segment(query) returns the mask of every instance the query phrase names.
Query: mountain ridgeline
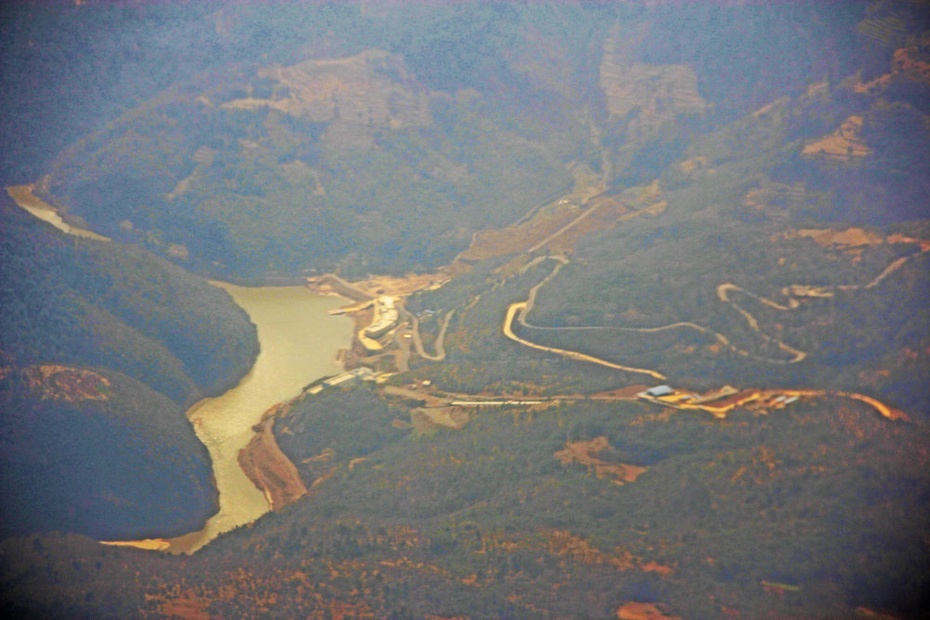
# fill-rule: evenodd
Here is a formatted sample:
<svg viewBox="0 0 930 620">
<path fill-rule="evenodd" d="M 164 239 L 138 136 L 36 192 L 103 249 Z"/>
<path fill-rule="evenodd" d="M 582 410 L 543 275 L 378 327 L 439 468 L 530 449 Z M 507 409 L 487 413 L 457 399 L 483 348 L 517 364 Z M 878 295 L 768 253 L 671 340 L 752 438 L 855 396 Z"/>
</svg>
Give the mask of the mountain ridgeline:
<svg viewBox="0 0 930 620">
<path fill-rule="evenodd" d="M 4 179 L 32 186 L 65 217 L 115 241 L 65 238 L 0 199 L 0 404 L 4 500 L 0 574 L 3 606 L 22 614 L 59 617 L 712 618 L 920 618 L 930 604 L 930 407 L 930 8 L 926 1 L 790 2 L 409 2 L 141 3 L 129 2 L 25 3 L 2 10 L 9 27 L 0 62 L 5 90 L 0 97 Z M 208 276 L 241 283 L 296 282 L 328 272 L 311 283 L 352 292 L 358 332 L 389 314 L 397 323 L 353 343 L 344 363 L 369 368 L 316 384 L 272 411 L 243 458 L 266 496 L 284 488 L 273 512 L 182 559 L 96 545 L 82 536 L 160 535 L 192 529 L 215 507 L 206 460 L 182 409 L 242 377 L 256 355 L 255 328 Z"/>
<path fill-rule="evenodd" d="M 71 213 L 108 235 L 145 245 L 195 269 L 219 275 L 301 274 L 313 269 L 339 269 L 348 275 L 430 268 L 444 264 L 467 245 L 474 231 L 509 224 L 535 205 L 572 185 L 567 163 L 576 171 L 610 165 L 609 186 L 622 187 L 650 181 L 677 159 L 692 140 L 720 122 L 734 119 L 785 96 L 798 97 L 815 79 L 835 84 L 859 70 L 868 75 L 889 69 L 868 52 L 877 45 L 854 29 L 865 8 L 854 3 L 840 11 L 814 2 L 789 7 L 690 5 L 657 8 L 566 5 L 538 7 L 504 3 L 475 6 L 399 7 L 396 12 L 365 7 L 360 16 L 345 6 L 228 7 L 201 23 L 222 31 L 231 21 L 245 20 L 239 28 L 271 29 L 260 42 L 252 38 L 252 62 L 231 63 L 172 83 L 65 149 L 50 166 L 43 188 Z M 179 24 L 198 24 L 187 8 L 163 6 L 123 26 L 145 46 L 158 11 L 178 12 Z M 827 130 L 837 108 L 828 103 L 793 126 L 796 138 Z M 322 48 L 302 59 L 287 44 L 309 27 L 310 45 Z M 806 25 L 803 36 L 790 32 L 798 22 Z M 860 108 L 868 96 L 845 105 Z"/>
<path fill-rule="evenodd" d="M 222 392 L 247 372 L 258 350 L 254 327 L 226 293 L 139 248 L 66 236 L 20 209 L 4 194 L 0 199 L 2 233 L 0 347 L 3 357 L 4 512 L 2 522 L 4 534 L 58 529 L 111 538 L 191 531 L 216 508 L 209 459 L 183 415 L 187 407 L 204 396 Z"/>
</svg>

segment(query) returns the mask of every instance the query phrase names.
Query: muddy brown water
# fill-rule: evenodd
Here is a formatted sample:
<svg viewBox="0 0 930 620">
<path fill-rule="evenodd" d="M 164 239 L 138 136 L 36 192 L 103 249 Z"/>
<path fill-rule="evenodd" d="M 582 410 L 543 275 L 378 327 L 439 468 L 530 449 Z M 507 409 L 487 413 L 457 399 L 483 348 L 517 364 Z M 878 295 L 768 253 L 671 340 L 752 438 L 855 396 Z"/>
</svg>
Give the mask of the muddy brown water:
<svg viewBox="0 0 930 620">
<path fill-rule="evenodd" d="M 252 522 L 270 510 L 266 498 L 245 475 L 238 463 L 238 455 L 254 435 L 253 427 L 261 420 L 262 414 L 274 405 L 297 396 L 303 387 L 321 377 L 339 372 L 336 357 L 338 350 L 350 345 L 352 334 L 352 321 L 346 317 L 329 315 L 327 311 L 345 303 L 339 298 L 316 295 L 303 287 L 241 287 L 223 283 L 213 283 L 228 291 L 256 325 L 261 351 L 250 373 L 235 387 L 218 397 L 203 399 L 187 412 L 198 436 L 210 452 L 219 496 L 220 511 L 208 521 L 204 529 L 172 540 L 170 551 L 190 553 L 195 551 L 222 533 Z"/>
<path fill-rule="evenodd" d="M 204 529 L 170 540 L 129 541 L 112 543 L 183 553 L 196 551 L 222 533 L 252 522 L 270 510 L 267 499 L 245 475 L 238 463 L 238 455 L 255 434 L 253 427 L 261 420 L 262 414 L 276 404 L 296 397 L 303 387 L 324 376 L 338 373 L 337 352 L 351 345 L 353 322 L 347 317 L 330 315 L 328 311 L 346 303 L 340 298 L 316 294 L 303 287 L 242 287 L 220 282 L 214 284 L 229 293 L 257 327 L 260 352 L 252 369 L 237 385 L 220 396 L 201 400 L 188 410 L 187 416 L 211 456 L 219 498 L 219 512 L 208 520 Z M 102 240 L 108 238 L 67 224 L 53 207 L 33 194 L 33 186 L 6 187 L 8 193 L 20 207 L 68 234 Z"/>
</svg>

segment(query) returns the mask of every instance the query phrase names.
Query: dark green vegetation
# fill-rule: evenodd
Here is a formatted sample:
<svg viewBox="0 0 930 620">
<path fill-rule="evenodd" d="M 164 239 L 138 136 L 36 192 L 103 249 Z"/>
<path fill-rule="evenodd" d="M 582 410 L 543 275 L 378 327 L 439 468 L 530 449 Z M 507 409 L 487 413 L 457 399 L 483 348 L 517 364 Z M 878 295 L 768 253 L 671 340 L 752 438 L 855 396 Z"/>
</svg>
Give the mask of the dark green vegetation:
<svg viewBox="0 0 930 620">
<path fill-rule="evenodd" d="M 608 118 L 607 125 L 625 122 L 648 137 L 630 137 L 617 148 L 605 137 L 615 169 L 614 185 L 632 179 L 623 171 L 629 149 L 639 149 L 636 186 L 610 192 L 631 209 L 662 202 L 662 214 L 635 218 L 583 238 L 557 276 L 543 288 L 528 319 L 533 328 L 516 331 L 537 344 L 587 353 L 617 363 L 660 371 L 680 384 L 703 390 L 727 382 L 745 385 L 844 389 L 868 393 L 905 410 L 925 417 L 930 390 L 930 283 L 927 254 L 918 241 L 926 238 L 930 171 L 925 153 L 930 142 L 930 82 L 900 70 L 883 76 L 884 86 L 865 90 L 854 77 L 821 82 L 804 90 L 790 89 L 764 107 L 725 123 L 726 115 L 704 112 L 698 125 L 687 119 L 643 129 L 649 118 Z M 419 372 L 451 390 L 480 391 L 484 386 L 539 377 L 550 393 L 578 389 L 587 392 L 610 387 L 614 374 L 568 364 L 524 350 L 500 338 L 498 326 L 508 303 L 525 299 L 529 288 L 556 267 L 552 260 L 525 274 L 504 279 L 497 270 L 500 258 L 441 289 L 417 295 L 407 303 L 414 312 L 437 311 L 423 322 L 424 331 L 436 333 L 439 316 L 455 307 L 457 313 L 450 330 L 450 363 Z M 850 120 L 862 122 L 836 156 L 821 155 L 818 146 Z M 844 231 L 853 226 L 872 241 L 829 241 L 796 231 Z M 878 69 L 874 56 L 857 67 L 862 81 Z M 815 287 L 827 298 L 789 291 L 795 285 Z M 738 286 L 722 301 L 718 287 L 727 284 Z M 659 332 L 635 331 L 679 324 L 690 324 Z M 720 347 L 714 334 L 724 335 L 733 347 Z M 862 143 L 869 149 L 863 157 L 851 154 Z M 900 259 L 905 262 L 882 278 L 883 271 Z M 907 53 L 926 59 L 923 46 Z M 754 327 L 739 310 L 745 310 L 759 323 Z M 866 19 L 858 29 L 869 32 L 874 25 Z M 648 380 L 643 375 L 624 377 L 630 382 Z M 902 66 L 902 51 L 897 51 L 895 66 Z M 700 62 L 693 65 L 702 84 Z M 710 81 L 715 72 L 704 66 Z M 869 14 L 883 14 L 875 5 Z"/>
<path fill-rule="evenodd" d="M 222 392 L 248 370 L 257 352 L 254 328 L 224 292 L 139 248 L 66 236 L 16 207 L 5 193 L 0 199 L 2 234 L 0 265 L 0 351 L 3 357 L 0 390 L 2 421 L 3 534 L 62 529 L 108 538 L 188 532 L 216 508 L 209 459 L 184 416 L 184 409 L 203 396 Z"/>
<path fill-rule="evenodd" d="M 521 330 L 521 334 L 540 344 L 583 351 L 609 360 L 656 369 L 680 383 L 701 389 L 724 383 L 773 387 L 835 388 L 869 393 L 892 405 L 922 415 L 926 414 L 930 382 L 925 356 L 930 328 L 926 314 L 914 311 L 930 301 L 930 262 L 915 244 L 883 245 L 865 249 L 856 264 L 843 251 L 822 248 L 809 238 L 775 242 L 740 224 L 708 230 L 698 224 L 682 227 L 677 239 L 674 227 L 647 225 L 626 235 L 613 247 L 587 246 L 541 296 L 530 323 L 548 328 Z M 686 326 L 657 333 L 638 332 L 634 329 L 668 325 L 686 321 L 725 336 L 734 348 L 721 347 L 712 334 Z M 833 296 L 821 298 L 785 295 L 782 289 L 798 284 L 824 286 Z M 910 257 L 902 267 L 873 288 L 864 288 L 897 258 Z M 728 302 L 720 301 L 718 286 L 730 282 L 744 288 L 726 291 Z M 738 310 L 749 312 L 759 322 L 756 330 Z M 751 295 L 759 295 L 782 307 L 771 307 Z M 656 263 L 666 266 L 660 273 L 649 268 Z M 838 288 L 849 284 L 863 286 L 852 290 Z M 797 308 L 787 305 L 796 299 Z"/>
<path fill-rule="evenodd" d="M 308 480 L 327 477 L 308 499 L 221 538 L 188 560 L 88 546 L 78 538 L 22 539 L 4 543 L 6 595 L 33 602 L 32 612 L 120 616 L 141 609 L 156 616 L 169 614 L 172 602 L 181 601 L 214 617 L 325 617 L 327 610 L 378 617 L 610 617 L 626 601 L 659 602 L 681 617 L 719 617 L 728 609 L 742 617 L 851 617 L 859 606 L 896 610 L 915 617 L 926 603 L 928 551 L 919 534 L 927 529 L 927 429 L 888 423 L 863 406 L 824 401 L 804 404 L 768 417 L 741 415 L 716 423 L 695 415 L 657 416 L 659 410 L 635 404 L 577 403 L 534 413 L 498 411 L 479 414 L 465 429 L 418 436 L 397 430 L 391 421 L 406 417 L 404 411 L 362 388 L 304 400 L 278 421 L 283 446 Z M 634 464 L 648 468 L 635 483 L 620 486 L 580 465 L 563 466 L 555 456 L 570 441 L 586 441 L 605 436 L 610 447 L 596 455 L 604 462 Z M 50 566 L 61 581 L 52 591 L 33 562 Z M 778 594 L 764 583 L 798 586 Z M 307 461 L 330 449 L 329 458 Z"/>
<path fill-rule="evenodd" d="M 135 247 L 65 236 L 12 205 L 5 194 L 1 199 L 3 220 L 2 300 L 3 308 L 2 350 L 20 365 L 50 362 L 116 368 L 169 397 L 180 406 L 188 406 L 205 395 L 221 393 L 250 368 L 257 349 L 253 327 L 244 311 L 233 303 L 227 293 L 169 263 Z"/>
<path fill-rule="evenodd" d="M 205 519 L 217 509 L 209 457 L 185 418 L 183 410 L 163 395 L 113 369 L 94 373 L 107 382 L 101 385 L 101 400 L 78 398 L 75 403 L 62 394 L 49 395 L 29 380 L 37 367 L 7 372 L 0 387 L 0 407 L 4 412 L 0 476 L 3 491 L 2 532 L 4 536 L 53 531 L 75 531 L 103 539 L 118 540 L 186 533 L 202 527 Z"/>
<path fill-rule="evenodd" d="M 190 79 L 208 69 L 215 70 L 232 62 L 254 62 L 255 43 L 275 39 L 282 49 L 292 49 L 296 42 L 293 35 L 286 41 L 278 31 L 272 37 L 256 28 L 253 8 L 247 6 L 223 8 L 212 2 L 183 5 L 164 3 L 99 2 L 77 3 L 70 0 L 28 0 L 6 3 L 0 8 L 0 20 L 3 35 L 0 39 L 0 81 L 5 86 L 0 93 L 2 143 L 7 145 L 0 157 L 3 185 L 33 182 L 46 171 L 60 150 L 179 80 Z M 317 15 L 294 19 L 296 11 L 275 11 L 282 21 L 277 26 L 293 30 L 327 32 L 343 10 L 333 6 L 331 20 Z M 283 60 L 291 54 L 279 50 L 272 60 Z"/>
<path fill-rule="evenodd" d="M 4 413 L 11 438 L 45 418 L 67 437 L 76 412 L 92 410 L 101 433 L 180 435 L 167 415 L 140 425 L 136 410 L 172 412 L 242 372 L 252 351 L 222 294 L 145 253 L 149 249 L 195 272 L 245 280 L 334 270 L 349 278 L 445 265 L 482 230 L 557 211 L 534 208 L 564 196 L 585 219 L 549 245 L 517 226 L 495 257 L 458 263 L 453 281 L 404 300 L 431 352 L 451 310 L 442 363 L 412 357 L 393 385 L 422 384 L 472 397 L 566 396 L 545 410 L 483 408 L 459 431 L 428 425 L 413 398 L 389 400 L 379 388 L 329 389 L 295 403 L 274 423 L 275 436 L 311 491 L 307 498 L 220 538 L 189 559 L 100 547 L 76 535 L 20 537 L 0 543 L 0 588 L 5 606 L 23 615 L 59 617 L 541 617 L 613 617 L 628 602 L 649 603 L 679 618 L 918 618 L 930 604 L 929 512 L 930 242 L 930 59 L 926 2 L 656 3 L 292 3 L 19 7 L 2 62 L 4 84 L 24 84 L 3 94 L 3 136 L 36 136 L 27 148 L 10 152 L 9 179 L 34 181 L 69 214 L 131 246 L 64 240 L 11 215 L 4 236 Z M 675 387 L 838 390 L 868 395 L 905 412 L 910 421 L 888 421 L 862 402 L 822 394 L 761 416 L 738 408 L 725 420 L 595 396 L 599 392 L 656 381 L 525 347 L 501 336 L 505 311 L 543 283 L 518 335 L 530 342 L 663 373 Z M 54 361 L 100 373 L 61 379 L 110 397 L 62 404 L 30 393 L 37 366 Z M 562 464 L 556 454 L 573 442 L 596 442 L 602 472 L 624 464 L 647 468 L 634 482 L 618 485 L 592 465 Z M 97 75 L 64 116 L 60 94 Z M 21 463 L 59 438 L 19 441 Z M 75 446 L 67 443 L 41 464 L 60 469 Z M 167 468 L 196 452 L 191 448 L 164 460 Z M 36 86 L 37 74 L 60 78 Z"/>
<path fill-rule="evenodd" d="M 315 7 L 277 3 L 272 7 L 228 7 L 212 15 L 187 7 L 159 7 L 141 12 L 125 25 L 127 39 L 161 66 L 162 45 L 201 36 L 204 49 L 222 49 L 227 64 L 182 47 L 177 56 L 186 58 L 169 88 L 160 67 L 148 85 L 155 94 L 65 149 L 52 165 L 50 192 L 73 214 L 86 218 L 97 230 L 164 252 L 183 245 L 182 259 L 197 270 L 238 277 L 272 272 L 293 275 L 315 268 L 338 268 L 348 275 L 433 267 L 447 262 L 479 228 L 505 225 L 568 184 L 567 162 L 600 167 L 599 145 L 590 130 L 594 123 L 613 159 L 612 186 L 628 186 L 651 179 L 680 155 L 695 134 L 783 95 L 800 93 L 812 77 L 844 77 L 863 67 L 865 51 L 853 27 L 833 32 L 861 18 L 862 7 L 849 7 L 839 17 L 833 7 L 800 4 L 782 12 L 766 7 L 725 8 L 687 5 L 648 12 L 634 7 L 524 6 L 502 3 L 477 7 L 418 6 L 359 14 L 349 5 Z M 106 8 L 90 7 L 73 17 L 94 31 L 93 18 L 116 19 Z M 620 75 L 645 71 L 627 98 L 610 83 Z M 129 108 L 142 85 L 130 82 L 115 100 Z M 307 60 L 294 54 L 294 41 L 321 49 Z M 808 26 L 804 38 L 770 33 L 791 30 L 796 22 Z M 690 32 L 684 48 L 654 44 L 679 38 L 682 30 Z M 94 47 L 90 56 L 127 58 L 116 50 Z M 607 34 L 614 40 L 610 57 L 602 57 Z M 652 81 L 660 83 L 659 93 L 642 96 Z M 111 70 L 134 72 L 131 59 Z M 780 57 L 777 69 L 763 58 Z M 238 62 L 251 44 L 249 62 Z M 736 50 L 748 59 L 733 63 Z M 622 26 L 606 32 L 618 17 Z"/>
<path fill-rule="evenodd" d="M 244 66 L 205 75 L 172 87 L 65 150 L 52 166 L 50 191 L 74 214 L 84 218 L 95 228 L 165 253 L 171 244 L 184 246 L 187 262 L 198 270 L 240 277 L 271 272 L 293 275 L 322 267 L 357 276 L 373 270 L 398 272 L 441 265 L 466 246 L 476 228 L 507 225 L 544 198 L 569 187 L 570 179 L 562 160 L 575 158 L 586 133 L 580 118 L 535 119 L 515 107 L 514 93 L 484 94 L 470 90 L 436 90 L 445 82 L 437 76 L 418 81 L 417 55 L 405 48 L 419 43 L 368 40 L 365 48 L 350 38 L 321 60 Z M 476 23 L 475 35 L 485 39 L 494 35 Z M 481 17 L 482 22 L 497 23 L 494 14 Z M 375 19 L 368 34 L 381 30 Z M 549 114 L 567 105 L 563 100 Z"/>
</svg>

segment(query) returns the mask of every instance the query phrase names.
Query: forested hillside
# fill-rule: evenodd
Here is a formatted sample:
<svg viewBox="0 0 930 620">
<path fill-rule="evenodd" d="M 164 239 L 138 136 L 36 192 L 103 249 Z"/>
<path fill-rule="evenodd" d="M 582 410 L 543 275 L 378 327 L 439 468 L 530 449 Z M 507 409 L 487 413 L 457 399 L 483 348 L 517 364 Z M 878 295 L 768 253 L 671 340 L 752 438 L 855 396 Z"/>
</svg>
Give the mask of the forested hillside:
<svg viewBox="0 0 930 620">
<path fill-rule="evenodd" d="M 221 392 L 248 370 L 257 351 L 254 329 L 244 311 L 233 303 L 227 293 L 136 247 L 65 236 L 21 210 L 4 194 L 1 198 L 3 231 L 3 351 L 23 365 L 51 361 L 116 368 L 185 406 L 204 396 Z"/>
<path fill-rule="evenodd" d="M 153 79 L 151 96 L 65 149 L 51 167 L 44 188 L 73 215 L 82 217 L 102 232 L 149 247 L 200 271 L 223 275 L 300 274 L 316 268 L 337 269 L 348 275 L 430 268 L 448 262 L 480 228 L 505 226 L 541 201 L 571 186 L 571 174 L 607 166 L 610 186 L 627 186 L 652 179 L 677 157 L 697 133 L 784 96 L 801 94 L 813 80 L 840 80 L 856 71 L 877 72 L 875 48 L 852 27 L 864 15 L 865 5 L 852 3 L 838 12 L 814 2 L 785 8 L 700 4 L 648 9 L 632 5 L 445 5 L 384 8 L 281 3 L 271 7 L 230 5 L 213 14 L 178 6 L 126 10 L 123 28 L 147 53 L 131 62 L 164 64 L 161 47 L 149 53 L 152 37 L 190 42 L 190 36 L 213 26 L 201 44 L 221 48 L 226 64 L 192 49 L 171 86 Z M 117 19 L 108 8 L 90 4 L 86 13 Z M 303 58 L 291 47 L 298 36 L 307 41 Z M 96 50 L 91 53 L 123 58 L 117 50 Z M 688 41 L 678 48 L 654 42 Z M 189 78 L 194 66 L 208 69 Z M 128 83 L 119 93 L 136 92 Z M 803 34 L 789 32 L 804 23 Z"/>
<path fill-rule="evenodd" d="M 927 602 L 927 549 L 919 538 L 927 526 L 926 427 L 892 426 L 865 406 L 822 401 L 764 417 L 740 414 L 721 424 L 693 415 L 670 415 L 632 403 L 578 402 L 536 411 L 483 409 L 464 429 L 401 430 L 412 418 L 403 405 L 361 388 L 304 400 L 278 421 L 281 444 L 315 490 L 304 501 L 222 537 L 189 559 L 94 547 L 76 537 L 9 540 L 0 549 L 8 560 L 2 578 L 7 604 L 20 611 L 71 617 L 144 613 L 166 618 L 181 609 L 206 616 L 326 617 L 327 613 L 391 618 L 608 617 L 647 604 L 671 617 L 849 617 L 885 609 L 887 618 L 919 617 Z M 62 580 L 51 597 L 40 597 L 46 579 L 34 565 L 54 567 Z"/>
<path fill-rule="evenodd" d="M 195 529 L 216 508 L 209 458 L 184 416 L 184 409 L 202 396 L 223 391 L 249 369 L 257 351 L 254 328 L 224 292 L 139 248 L 66 236 L 16 207 L 5 193 L 0 199 L 2 230 L 0 348 L 2 359 L 3 508 L 2 531 L 6 534 L 68 529 L 108 539 L 185 532 Z"/>
<path fill-rule="evenodd" d="M 4 80 L 2 136 L 37 138 L 6 153 L 6 176 L 30 183 L 68 219 L 114 239 L 111 243 L 65 238 L 2 202 L 0 393 L 3 486 L 48 508 L 46 521 L 26 523 L 26 503 L 4 502 L 4 535 L 36 533 L 0 541 L 0 601 L 24 617 L 668 618 L 922 618 L 930 605 L 930 314 L 930 7 L 926 1 L 790 2 L 294 2 L 24 4 L 4 13 L 11 25 L 0 64 Z M 306 386 L 299 396 L 268 411 L 254 442 L 239 455 L 274 511 L 183 558 L 102 546 L 71 531 L 95 536 L 190 529 L 212 503 L 204 460 L 181 409 L 244 373 L 256 352 L 246 317 L 202 275 L 242 282 L 305 282 L 322 293 L 347 292 L 358 336 L 340 359 L 351 372 Z M 62 114 L 61 94 L 74 90 L 73 115 Z M 102 441 L 114 450 L 85 455 Z"/>
</svg>

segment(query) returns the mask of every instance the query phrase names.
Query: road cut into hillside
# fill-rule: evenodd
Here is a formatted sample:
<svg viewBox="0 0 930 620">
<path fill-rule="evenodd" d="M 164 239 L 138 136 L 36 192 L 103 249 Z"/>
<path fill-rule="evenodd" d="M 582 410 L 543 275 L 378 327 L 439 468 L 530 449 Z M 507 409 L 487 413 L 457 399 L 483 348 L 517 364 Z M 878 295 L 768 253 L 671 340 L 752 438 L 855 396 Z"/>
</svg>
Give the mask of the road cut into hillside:
<svg viewBox="0 0 930 620">
<path fill-rule="evenodd" d="M 532 308 L 539 290 L 554 278 L 561 268 L 569 262 L 564 256 L 538 257 L 526 265 L 527 269 L 547 259 L 559 261 L 552 272 L 538 284 L 531 288 L 526 301 L 512 303 L 508 306 L 502 328 L 503 333 L 508 339 L 533 349 L 554 353 L 573 360 L 591 363 L 622 371 L 647 375 L 661 381 L 667 380 L 665 376 L 653 370 L 622 365 L 579 352 L 541 345 L 527 340 L 514 333 L 513 325 L 516 320 L 523 328 L 546 330 L 584 330 L 603 329 L 642 332 L 654 332 L 683 327 L 714 335 L 719 343 L 744 356 L 757 357 L 732 345 L 724 335 L 690 322 L 680 322 L 652 328 L 592 327 L 538 327 L 527 323 L 526 316 Z M 776 309 L 787 311 L 793 310 L 801 305 L 797 298 L 791 296 L 785 305 L 753 293 L 731 283 L 724 283 L 717 287 L 717 295 L 720 300 L 733 306 L 746 318 L 751 328 L 768 341 L 772 341 L 784 351 L 794 356 L 788 360 L 757 358 L 774 363 L 796 363 L 805 359 L 807 354 L 769 336 L 762 332 L 755 317 L 729 299 L 729 294 L 734 291 L 741 292 L 763 304 Z M 870 396 L 852 392 L 819 390 L 780 390 L 788 396 L 830 396 L 854 399 L 867 404 L 888 420 L 909 420 L 903 411 L 893 408 Z M 854 288 L 868 288 L 898 268 L 914 255 L 897 259 L 868 285 Z M 922 247 L 921 251 L 928 251 Z"/>
<path fill-rule="evenodd" d="M 788 360 L 780 360 L 773 358 L 763 358 L 738 351 L 743 354 L 758 359 L 762 359 L 772 363 L 791 364 L 800 362 L 807 358 L 807 353 L 792 347 L 781 340 L 770 336 L 761 329 L 756 318 L 750 313 L 730 298 L 730 292 L 740 292 L 759 302 L 772 308 L 784 311 L 794 310 L 799 307 L 800 303 L 795 297 L 790 297 L 786 306 L 751 292 L 731 283 L 723 283 L 717 287 L 717 295 L 719 300 L 730 305 L 744 318 L 751 329 L 767 342 L 775 344 L 778 348 L 791 356 Z"/>
<path fill-rule="evenodd" d="M 546 278 L 531 289 L 527 301 L 511 305 L 505 318 L 504 333 L 510 339 L 530 347 L 557 353 L 564 356 L 633 372 L 641 372 L 658 378 L 655 372 L 624 367 L 583 354 L 539 345 L 517 336 L 512 331 L 512 320 L 517 320 L 522 327 L 535 330 L 556 331 L 584 331 L 603 330 L 651 333 L 680 328 L 691 329 L 714 337 L 719 344 L 742 356 L 773 364 L 796 364 L 807 359 L 808 353 L 792 346 L 764 331 L 755 316 L 731 298 L 733 293 L 740 293 L 767 307 L 782 311 L 793 311 L 800 307 L 804 299 L 829 298 L 834 296 L 833 289 L 851 291 L 874 288 L 914 257 L 930 250 L 930 242 L 906 237 L 888 237 L 891 243 L 920 243 L 920 249 L 912 254 L 897 258 L 880 273 L 866 284 L 829 286 L 795 285 L 784 287 L 783 291 L 787 298 L 786 302 L 781 303 L 755 293 L 730 282 L 724 282 L 717 286 L 716 293 L 719 301 L 729 305 L 742 316 L 751 330 L 765 342 L 773 345 L 789 356 L 783 359 L 758 355 L 735 345 L 723 334 L 689 321 L 682 321 L 660 326 L 643 328 L 607 326 L 551 327 L 532 325 L 525 319 L 533 308 L 538 291 L 552 280 L 569 259 L 561 255 L 538 257 L 524 266 L 523 271 L 545 260 L 555 260 L 559 262 Z"/>
<path fill-rule="evenodd" d="M 539 345 L 523 339 L 516 335 L 512 329 L 514 318 L 527 309 L 527 302 L 515 302 L 508 307 L 503 327 L 503 332 L 506 337 L 518 343 L 531 348 L 556 354 L 572 360 L 592 363 L 614 369 L 637 374 L 646 374 L 658 380 L 666 380 L 665 376 L 653 370 L 625 366 L 578 352 Z"/>
<path fill-rule="evenodd" d="M 455 308 L 446 313 L 440 325 L 440 329 L 435 342 L 435 354 L 429 354 L 425 351 L 419 328 L 419 321 L 416 316 L 411 316 L 412 326 L 412 338 L 417 355 L 426 360 L 433 361 L 443 361 L 447 355 L 444 346 L 444 341 L 450 321 L 455 312 Z"/>
</svg>

